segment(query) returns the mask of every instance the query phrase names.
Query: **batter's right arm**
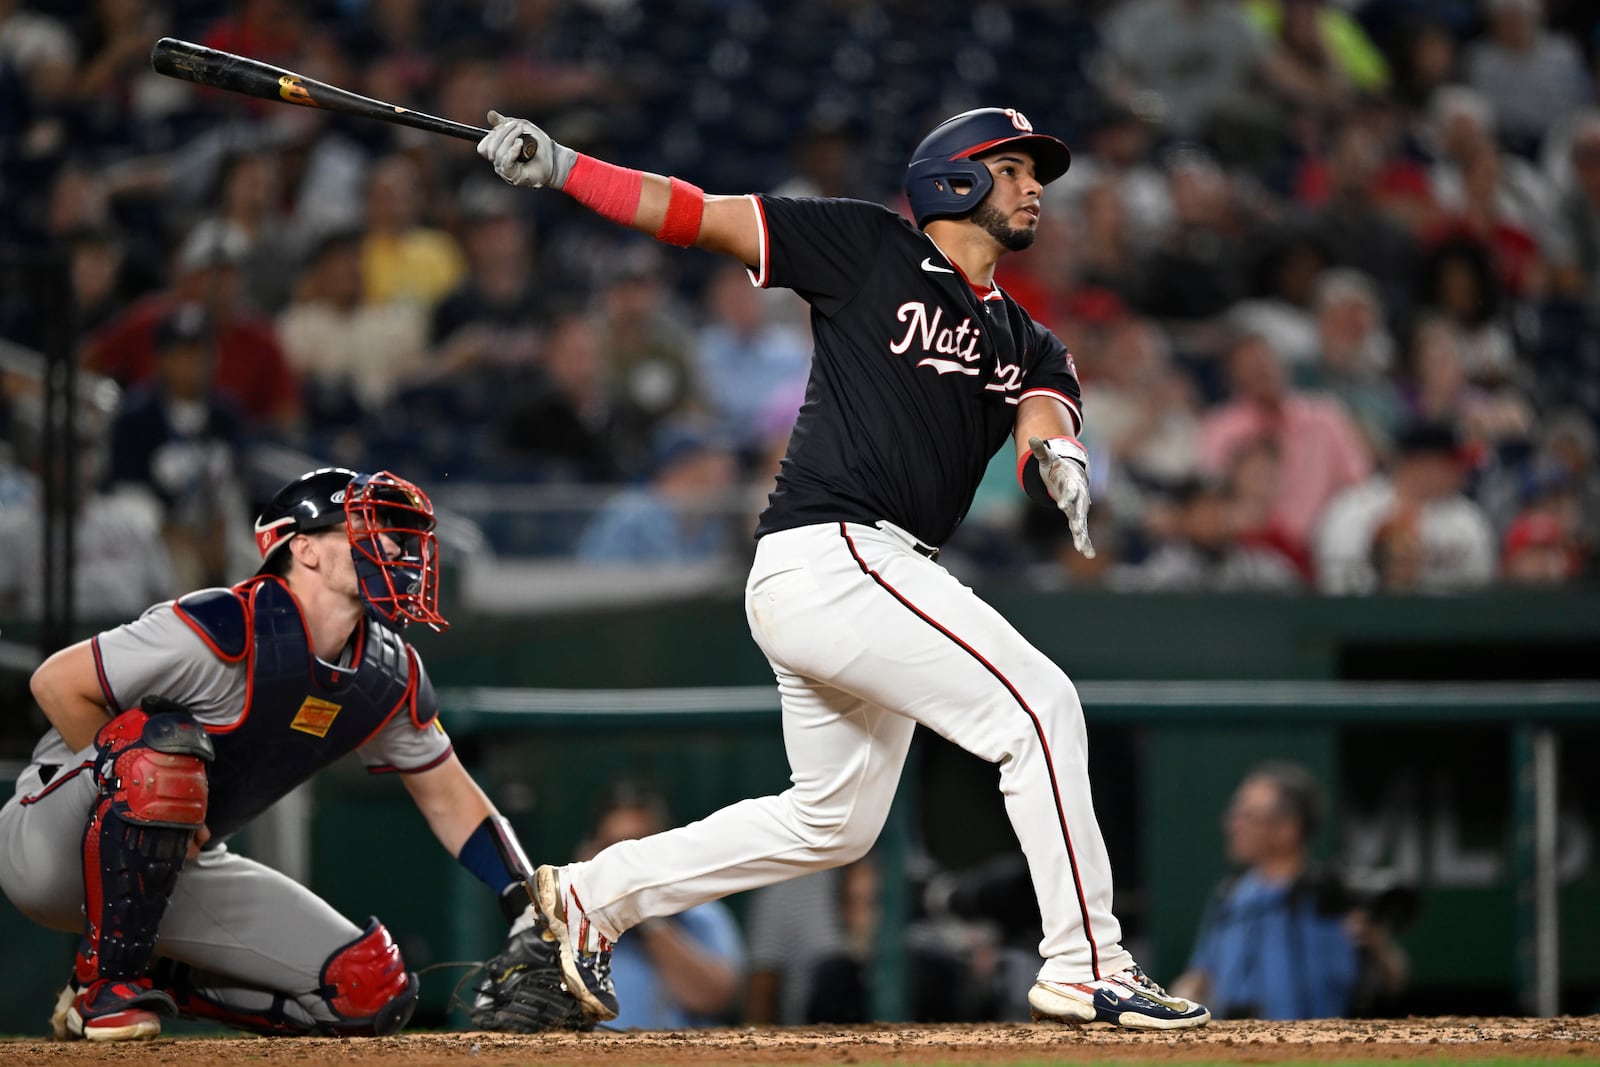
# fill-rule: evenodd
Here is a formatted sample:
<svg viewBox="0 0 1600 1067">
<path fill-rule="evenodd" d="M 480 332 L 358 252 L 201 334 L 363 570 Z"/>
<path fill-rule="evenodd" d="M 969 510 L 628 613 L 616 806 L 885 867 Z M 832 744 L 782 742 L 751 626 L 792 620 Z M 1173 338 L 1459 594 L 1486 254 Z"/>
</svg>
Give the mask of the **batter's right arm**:
<svg viewBox="0 0 1600 1067">
<path fill-rule="evenodd" d="M 30 683 L 32 693 L 49 722 L 59 733 L 73 751 L 80 751 L 94 742 L 97 733 L 110 717 L 95 658 L 92 640 L 85 640 L 54 653 L 33 674 Z"/>
<path fill-rule="evenodd" d="M 682 180 L 620 167 L 577 152 L 553 140 L 546 132 L 528 120 L 504 117 L 492 111 L 487 115 L 491 131 L 478 143 L 477 152 L 492 163 L 497 174 L 509 183 L 535 188 L 546 186 L 559 189 L 604 217 L 668 243 L 726 254 L 749 266 L 760 263 L 760 227 L 754 204 L 745 196 L 708 196 L 697 187 Z M 534 144 L 532 158 L 524 158 L 524 145 Z"/>
</svg>

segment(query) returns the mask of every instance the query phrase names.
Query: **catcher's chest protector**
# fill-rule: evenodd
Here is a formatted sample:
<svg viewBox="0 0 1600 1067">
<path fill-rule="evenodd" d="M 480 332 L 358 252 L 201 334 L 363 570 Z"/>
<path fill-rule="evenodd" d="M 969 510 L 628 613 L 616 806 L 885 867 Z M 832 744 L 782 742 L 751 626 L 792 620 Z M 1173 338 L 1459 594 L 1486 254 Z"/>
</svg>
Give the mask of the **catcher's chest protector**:
<svg viewBox="0 0 1600 1067">
<path fill-rule="evenodd" d="M 198 603 L 179 602 L 180 615 L 226 659 L 232 650 L 216 638 L 239 634 L 242 611 L 245 637 L 231 658 L 249 657 L 246 707 L 235 725 L 211 732 L 216 753 L 210 772 L 211 794 L 207 824 L 214 841 L 223 840 L 305 780 L 365 742 L 398 711 L 410 705 L 416 676 L 404 641 L 381 627 L 363 623 L 356 637 L 358 645 L 352 668 L 333 667 L 314 658 L 303 619 L 295 599 L 277 579 L 266 577 L 245 584 L 233 595 L 202 594 Z"/>
</svg>

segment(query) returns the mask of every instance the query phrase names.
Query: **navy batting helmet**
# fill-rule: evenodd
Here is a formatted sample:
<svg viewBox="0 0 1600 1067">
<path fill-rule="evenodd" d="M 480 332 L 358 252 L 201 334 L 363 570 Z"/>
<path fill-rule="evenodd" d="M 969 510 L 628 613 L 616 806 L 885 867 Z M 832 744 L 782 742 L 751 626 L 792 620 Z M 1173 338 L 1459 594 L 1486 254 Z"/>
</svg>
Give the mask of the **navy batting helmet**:
<svg viewBox="0 0 1600 1067">
<path fill-rule="evenodd" d="M 1065 143 L 1054 137 L 1034 133 L 1032 125 L 1022 113 L 1012 108 L 979 108 L 962 113 L 946 120 L 929 133 L 916 148 L 906 174 L 905 190 L 918 228 L 937 218 L 965 216 L 975 209 L 992 187 L 993 180 L 986 166 L 972 158 L 1007 145 L 1014 145 L 1033 156 L 1037 180 L 1046 185 L 1066 173 L 1072 157 Z"/>
</svg>

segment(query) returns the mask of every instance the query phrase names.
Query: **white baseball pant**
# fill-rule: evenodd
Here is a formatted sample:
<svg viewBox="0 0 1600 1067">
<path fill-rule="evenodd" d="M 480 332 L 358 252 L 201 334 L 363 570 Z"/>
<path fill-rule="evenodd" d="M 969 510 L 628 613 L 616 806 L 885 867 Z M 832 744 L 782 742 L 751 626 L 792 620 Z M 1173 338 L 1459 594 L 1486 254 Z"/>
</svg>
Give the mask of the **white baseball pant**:
<svg viewBox="0 0 1600 1067">
<path fill-rule="evenodd" d="M 760 539 L 746 590 L 747 621 L 777 675 L 792 786 L 779 795 L 740 801 L 690 825 L 610 847 L 590 861 L 566 868 L 568 882 L 599 932 L 612 939 L 648 918 L 671 915 L 709 900 L 857 860 L 870 849 L 885 821 L 918 722 L 998 767 L 1007 811 L 1029 865 L 1043 919 L 1041 980 L 1089 981 L 1131 966 L 1112 907 L 1111 869 L 1090 798 L 1085 724 L 1076 690 L 1063 671 L 1021 637 L 1003 617 L 927 555 L 911 535 L 889 524 L 827 523 L 770 534 Z"/>
</svg>

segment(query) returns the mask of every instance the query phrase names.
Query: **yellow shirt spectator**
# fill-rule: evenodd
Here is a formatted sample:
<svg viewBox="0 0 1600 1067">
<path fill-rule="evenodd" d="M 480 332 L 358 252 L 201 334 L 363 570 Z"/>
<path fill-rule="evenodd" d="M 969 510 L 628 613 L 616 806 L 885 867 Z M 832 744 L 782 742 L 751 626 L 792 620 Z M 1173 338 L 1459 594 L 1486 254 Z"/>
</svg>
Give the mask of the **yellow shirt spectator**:
<svg viewBox="0 0 1600 1067">
<path fill-rule="evenodd" d="M 1390 75 L 1386 60 L 1358 23 L 1343 11 L 1326 4 L 1319 4 L 1316 16 L 1318 31 L 1322 44 L 1350 85 L 1359 92 L 1374 93 L 1383 91 L 1389 83 Z M 1283 4 L 1278 0 L 1248 0 L 1244 5 L 1245 15 L 1268 39 L 1278 40 L 1284 20 Z"/>
<path fill-rule="evenodd" d="M 405 302 L 429 309 L 461 283 L 466 271 L 464 258 L 455 240 L 446 232 L 418 227 L 396 235 L 368 233 L 362 244 L 362 269 L 366 302 L 377 304 Z"/>
</svg>

